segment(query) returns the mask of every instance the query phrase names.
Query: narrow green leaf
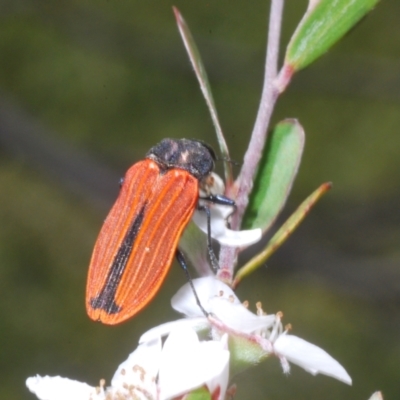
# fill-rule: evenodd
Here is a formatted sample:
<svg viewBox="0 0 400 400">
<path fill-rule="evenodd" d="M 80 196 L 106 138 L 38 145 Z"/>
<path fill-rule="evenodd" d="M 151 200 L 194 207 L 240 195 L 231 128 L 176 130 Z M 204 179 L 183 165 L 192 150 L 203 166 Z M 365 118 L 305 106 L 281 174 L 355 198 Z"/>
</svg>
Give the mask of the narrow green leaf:
<svg viewBox="0 0 400 400">
<path fill-rule="evenodd" d="M 244 228 L 249 229 L 260 228 L 265 232 L 272 224 L 284 205 L 288 196 L 299 166 L 304 146 L 304 133 L 303 129 L 296 119 L 288 119 L 279 123 L 275 128 L 269 138 L 257 173 L 249 203 L 244 219 Z"/>
<path fill-rule="evenodd" d="M 188 26 L 177 8 L 173 6 L 173 9 L 178 27 L 180 33 L 191 62 L 200 85 L 201 90 L 208 106 L 216 132 L 221 154 L 224 160 L 224 165 L 226 185 L 230 185 L 233 180 L 232 169 L 229 160 L 230 160 L 228 148 L 220 125 L 218 116 L 211 89 L 205 68 L 196 44 Z"/>
<path fill-rule="evenodd" d="M 205 233 L 200 230 L 194 222 L 190 221 L 185 229 L 183 234 L 179 242 L 179 249 L 182 250 L 185 256 L 197 271 L 200 276 L 206 276 L 210 274 L 211 270 L 209 264 L 207 250 L 207 238 Z"/>
<path fill-rule="evenodd" d="M 303 202 L 275 234 L 268 243 L 265 249 L 260 253 L 254 257 L 237 272 L 234 280 L 233 287 L 236 287 L 237 285 L 243 278 L 251 273 L 264 264 L 269 257 L 282 245 L 299 225 L 312 208 L 317 202 L 331 187 L 331 183 L 324 183 L 308 197 Z"/>
<path fill-rule="evenodd" d="M 284 65 L 285 69 L 299 70 L 310 64 L 324 53 L 344 35 L 364 16 L 376 5 L 379 0 L 315 0 L 309 2 L 309 7 L 303 18 L 292 37 L 287 49 Z"/>
</svg>

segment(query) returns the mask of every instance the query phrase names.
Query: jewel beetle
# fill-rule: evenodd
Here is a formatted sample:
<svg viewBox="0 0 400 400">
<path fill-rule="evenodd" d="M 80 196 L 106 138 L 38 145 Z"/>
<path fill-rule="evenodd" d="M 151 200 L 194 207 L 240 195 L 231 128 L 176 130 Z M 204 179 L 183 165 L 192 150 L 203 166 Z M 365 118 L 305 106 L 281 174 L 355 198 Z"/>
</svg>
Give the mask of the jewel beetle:
<svg viewBox="0 0 400 400">
<path fill-rule="evenodd" d="M 199 190 L 205 188 L 214 168 L 215 155 L 212 149 L 201 141 L 185 139 L 165 139 L 149 150 L 145 159 L 130 167 L 121 183 L 120 194 L 105 220 L 95 244 L 90 263 L 86 291 L 86 309 L 90 318 L 105 324 L 113 325 L 124 321 L 138 313 L 154 298 L 166 277 L 175 255 L 191 281 L 183 254 L 178 249 L 178 241 L 196 209 L 204 211 L 207 217 L 208 235 L 208 249 L 212 265 L 216 268 L 217 262 L 211 246 L 210 210 L 204 201 L 235 207 L 234 201 L 222 195 L 211 194 L 202 198 L 203 202 L 199 204 Z M 203 309 L 194 292 L 199 306 Z"/>
</svg>

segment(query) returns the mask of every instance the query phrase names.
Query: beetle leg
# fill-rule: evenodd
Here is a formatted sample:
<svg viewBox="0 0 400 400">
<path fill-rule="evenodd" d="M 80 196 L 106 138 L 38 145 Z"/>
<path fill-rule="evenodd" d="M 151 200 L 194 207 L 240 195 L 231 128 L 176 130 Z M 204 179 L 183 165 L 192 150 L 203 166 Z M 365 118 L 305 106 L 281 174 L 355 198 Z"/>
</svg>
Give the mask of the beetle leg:
<svg viewBox="0 0 400 400">
<path fill-rule="evenodd" d="M 194 295 L 197 304 L 207 319 L 209 315 L 209 313 L 205 310 L 201 304 L 200 300 L 194 287 L 192 279 L 187 266 L 186 261 L 182 252 L 178 249 L 177 249 L 176 253 L 176 257 L 178 262 L 181 266 L 185 273 Z"/>
<path fill-rule="evenodd" d="M 209 207 L 205 205 L 199 205 L 198 208 L 199 211 L 203 211 L 206 213 L 207 223 L 207 248 L 210 261 L 212 268 L 215 272 L 217 272 L 219 268 L 219 264 L 216 256 L 212 247 L 211 228 L 211 216 Z"/>
</svg>

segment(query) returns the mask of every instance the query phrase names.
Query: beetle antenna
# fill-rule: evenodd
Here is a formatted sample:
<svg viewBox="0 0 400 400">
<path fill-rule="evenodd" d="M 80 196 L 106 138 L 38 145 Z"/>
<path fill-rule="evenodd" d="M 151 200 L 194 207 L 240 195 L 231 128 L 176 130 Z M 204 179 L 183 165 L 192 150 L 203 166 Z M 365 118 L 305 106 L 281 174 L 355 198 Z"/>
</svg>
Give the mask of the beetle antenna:
<svg viewBox="0 0 400 400">
<path fill-rule="evenodd" d="M 219 161 L 225 161 L 230 163 L 235 166 L 239 166 L 242 164 L 234 160 L 227 157 L 217 157 L 216 160 Z"/>
</svg>

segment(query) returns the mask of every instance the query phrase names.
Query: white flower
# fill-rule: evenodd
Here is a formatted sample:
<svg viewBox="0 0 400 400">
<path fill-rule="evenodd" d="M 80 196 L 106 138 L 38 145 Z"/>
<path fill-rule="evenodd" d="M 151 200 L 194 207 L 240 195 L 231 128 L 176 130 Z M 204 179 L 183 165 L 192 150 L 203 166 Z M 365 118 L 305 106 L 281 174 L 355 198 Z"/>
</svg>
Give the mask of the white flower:
<svg viewBox="0 0 400 400">
<path fill-rule="evenodd" d="M 258 315 L 254 314 L 244 307 L 231 289 L 226 285 L 213 277 L 206 277 L 192 280 L 201 303 L 205 310 L 214 317 L 206 319 L 196 302 L 189 284 L 184 285 L 175 295 L 172 299 L 173 308 L 187 316 L 188 318 L 161 325 L 148 331 L 140 338 L 139 342 L 144 343 L 157 337 L 165 335 L 177 326 L 189 326 L 198 331 L 209 329 L 213 338 L 218 337 L 225 332 L 229 333 L 230 343 L 235 344 L 236 338 L 239 347 L 235 350 L 235 354 L 240 356 L 240 351 L 246 355 L 249 366 L 258 363 L 269 355 L 274 354 L 280 359 L 284 372 L 288 373 L 290 369 L 288 361 L 298 365 L 314 375 L 321 373 L 337 379 L 351 385 L 351 378 L 340 364 L 322 349 L 300 338 L 289 334 L 283 330 L 281 322 L 281 314 L 271 315 L 265 315 L 259 306 Z M 254 358 L 248 359 L 249 352 L 247 346 L 251 346 Z M 231 364 L 235 361 L 231 359 Z"/>
<path fill-rule="evenodd" d="M 147 400 L 151 399 L 166 400 L 188 393 L 193 390 L 204 386 L 212 394 L 216 394 L 215 399 L 223 400 L 228 385 L 229 375 L 229 354 L 226 334 L 221 340 L 200 342 L 195 332 L 187 327 L 174 327 L 162 348 L 160 337 L 142 344 L 119 366 L 111 381 L 111 386 L 104 388 L 104 382 L 97 388 L 84 383 L 60 377 L 39 376 L 28 378 L 26 384 L 30 391 L 36 394 L 40 400 L 139 400 Z"/>
<path fill-rule="evenodd" d="M 244 333 L 250 333 L 267 326 L 271 326 L 275 320 L 275 315 L 269 315 L 257 316 L 244 307 L 231 289 L 222 282 L 213 277 L 203 277 L 192 281 L 201 303 L 204 309 L 209 313 L 216 316 L 218 319 L 231 328 Z M 187 283 L 174 295 L 171 301 L 172 307 L 177 311 L 183 314 L 188 318 L 166 323 L 153 328 L 143 334 L 139 340 L 139 343 L 144 343 L 152 340 L 157 337 L 166 335 L 176 326 L 189 326 L 197 331 L 209 330 L 212 326 L 210 320 L 205 317 L 197 304 L 194 296 L 189 284 Z"/>
<path fill-rule="evenodd" d="M 26 382 L 28 388 L 41 400 L 147 400 L 151 399 L 166 400 L 176 398 L 199 388 L 209 391 L 213 399 L 224 400 L 227 388 L 230 370 L 234 373 L 258 363 L 273 354 L 280 359 L 285 374 L 290 371 L 289 362 L 296 364 L 315 375 L 321 373 L 351 385 L 351 378 L 340 364 L 322 349 L 300 338 L 288 334 L 281 325 L 281 314 L 266 315 L 258 304 L 257 314 L 252 313 L 242 304 L 229 287 L 212 277 L 195 279 L 193 283 L 203 307 L 210 313 L 210 317 L 206 318 L 196 303 L 189 284 L 180 289 L 172 299 L 173 307 L 189 317 L 153 328 L 140 338 L 140 346 L 118 368 L 108 388 L 102 381 L 99 387 L 93 387 L 88 384 L 60 377 L 39 376 L 28 378 Z M 207 331 L 214 340 L 200 341 L 195 331 Z M 160 337 L 169 335 L 162 347 Z"/>
<path fill-rule="evenodd" d="M 26 384 L 29 390 L 37 395 L 40 400 L 106 400 L 119 399 L 123 398 L 127 400 L 148 399 L 157 398 L 157 388 L 155 379 L 158 373 L 160 356 L 161 356 L 161 339 L 157 338 L 154 340 L 140 345 L 118 368 L 112 379 L 110 387 L 104 388 L 104 381 L 97 387 L 92 387 L 87 384 L 66 378 L 59 377 L 39 376 L 27 378 Z"/>
<path fill-rule="evenodd" d="M 275 315 L 269 315 L 257 316 L 244 307 L 231 288 L 214 277 L 210 276 L 193 280 L 194 287 L 205 310 L 211 314 L 217 316 L 219 320 L 231 328 L 246 333 L 250 333 L 267 326 L 271 326 L 275 319 Z M 172 307 L 177 311 L 189 317 L 198 317 L 203 315 L 195 300 L 194 296 L 189 284 L 185 284 L 173 297 L 171 301 Z"/>
</svg>

